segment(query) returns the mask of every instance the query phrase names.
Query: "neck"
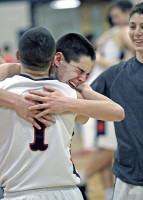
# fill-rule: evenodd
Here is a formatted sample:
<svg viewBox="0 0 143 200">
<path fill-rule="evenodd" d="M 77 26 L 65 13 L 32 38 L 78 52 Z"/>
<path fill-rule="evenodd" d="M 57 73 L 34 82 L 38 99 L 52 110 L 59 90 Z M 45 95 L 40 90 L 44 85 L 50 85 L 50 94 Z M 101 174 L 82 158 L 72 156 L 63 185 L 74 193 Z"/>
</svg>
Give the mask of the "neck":
<svg viewBox="0 0 143 200">
<path fill-rule="evenodd" d="M 50 77 L 54 78 L 58 78 L 56 76 L 56 66 L 52 66 L 49 71 L 49 73 Z"/>
<path fill-rule="evenodd" d="M 21 72 L 21 73 L 29 76 L 34 79 L 49 78 L 49 69 L 48 69 L 44 71 L 38 71 L 30 70 L 26 68 L 22 67 Z"/>
</svg>

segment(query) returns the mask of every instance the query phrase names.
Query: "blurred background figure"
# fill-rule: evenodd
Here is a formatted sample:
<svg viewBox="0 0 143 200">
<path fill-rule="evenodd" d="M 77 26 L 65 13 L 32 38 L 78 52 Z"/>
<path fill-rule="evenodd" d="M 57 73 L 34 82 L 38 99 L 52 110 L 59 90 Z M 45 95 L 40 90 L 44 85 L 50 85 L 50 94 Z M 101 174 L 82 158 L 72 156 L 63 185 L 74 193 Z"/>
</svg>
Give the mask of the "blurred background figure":
<svg viewBox="0 0 143 200">
<path fill-rule="evenodd" d="M 90 33 L 86 35 L 85 36 L 88 40 L 93 46 L 96 52 L 96 37 L 94 33 Z"/>
<path fill-rule="evenodd" d="M 116 149 L 117 145 L 114 128 L 113 122 L 106 122 L 98 120 L 90 119 L 87 123 L 81 127 L 82 136 L 83 140 L 83 144 L 85 148 L 89 147 L 89 143 L 93 149 L 93 139 L 94 141 L 95 149 L 91 158 L 88 159 L 86 167 L 82 169 L 80 173 L 81 177 L 81 183 L 79 187 L 83 193 L 87 197 L 84 199 L 88 199 L 88 194 L 86 186 L 88 179 L 94 175 L 95 173 L 99 173 L 104 189 L 105 200 L 111 200 L 113 192 L 113 181 L 114 183 L 112 171 L 113 154 Z M 104 70 L 112 65 L 117 63 L 122 60 L 125 60 L 133 56 L 134 53 L 132 45 L 128 35 L 128 28 L 129 14 L 131 7 L 132 9 L 133 3 L 129 0 L 113 0 L 109 5 L 109 7 L 107 17 L 108 22 L 111 28 L 104 33 L 100 38 L 96 39 L 96 62 L 94 67 L 91 73 L 88 78 L 87 83 L 91 84 L 94 79 Z M 91 142 L 88 140 L 92 140 Z"/>
<path fill-rule="evenodd" d="M 134 51 L 133 46 L 128 35 L 129 28 L 128 24 L 129 20 L 129 16 L 130 8 L 131 10 L 133 4 L 132 1 L 128 0 L 113 0 L 109 5 L 108 13 L 109 13 L 107 17 L 108 23 L 112 27 L 108 30 L 102 35 L 98 39 L 96 43 L 97 47 L 97 56 L 96 63 L 104 68 L 107 68 L 112 65 L 115 64 L 121 60 L 126 60 L 134 55 Z"/>
<path fill-rule="evenodd" d="M 6 63 L 14 63 L 18 62 L 16 58 L 16 57 L 13 56 L 11 51 L 11 47 L 10 44 L 5 44 L 3 47 L 3 58 Z"/>
<path fill-rule="evenodd" d="M 1 48 L 0 50 L 0 64 L 1 64 L 5 63 L 2 52 Z"/>
</svg>

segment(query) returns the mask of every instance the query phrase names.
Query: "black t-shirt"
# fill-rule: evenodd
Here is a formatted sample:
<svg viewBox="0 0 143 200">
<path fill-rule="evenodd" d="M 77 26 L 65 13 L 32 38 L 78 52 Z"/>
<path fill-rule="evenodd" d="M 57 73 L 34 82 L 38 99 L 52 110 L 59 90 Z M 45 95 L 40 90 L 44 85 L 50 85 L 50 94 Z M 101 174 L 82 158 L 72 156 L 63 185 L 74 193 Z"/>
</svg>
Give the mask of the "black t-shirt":
<svg viewBox="0 0 143 200">
<path fill-rule="evenodd" d="M 124 108 L 125 112 L 125 119 L 120 122 L 115 122 L 115 129 L 117 140 L 118 145 L 114 157 L 113 173 L 124 182 L 135 185 L 139 185 L 143 186 L 143 64 L 137 61 L 136 57 L 134 57 L 129 60 L 121 62 L 118 64 L 109 68 L 99 75 L 95 81 L 90 86 L 96 91 L 111 98 L 114 101 L 118 103 Z"/>
</svg>

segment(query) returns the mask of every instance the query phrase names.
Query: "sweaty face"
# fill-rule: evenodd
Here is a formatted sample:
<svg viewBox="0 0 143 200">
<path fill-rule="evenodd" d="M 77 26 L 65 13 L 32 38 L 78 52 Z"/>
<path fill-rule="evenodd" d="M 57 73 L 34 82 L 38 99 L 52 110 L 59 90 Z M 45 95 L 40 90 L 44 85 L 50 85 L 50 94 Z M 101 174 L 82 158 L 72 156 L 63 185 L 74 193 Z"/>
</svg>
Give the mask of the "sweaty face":
<svg viewBox="0 0 143 200">
<path fill-rule="evenodd" d="M 72 61 L 69 63 L 68 63 L 64 60 L 62 60 L 60 65 L 57 70 L 56 77 L 57 77 L 59 81 L 66 83 L 72 87 L 72 88 L 76 87 L 80 84 L 85 82 L 86 81 L 93 66 L 94 62 L 95 61 L 92 61 L 90 57 L 86 56 L 82 56 L 79 61 L 79 62 Z"/>
<path fill-rule="evenodd" d="M 135 51 L 136 51 L 143 54 L 143 14 L 139 14 L 135 13 L 130 19 L 129 24 L 129 35 L 133 44 L 133 45 L 135 49 Z"/>
<path fill-rule="evenodd" d="M 122 26 L 128 24 L 129 15 L 125 12 L 124 13 L 121 9 L 120 11 L 120 8 L 116 7 L 114 8 L 112 8 L 110 12 L 110 15 L 112 19 L 113 24 L 118 26 Z"/>
</svg>

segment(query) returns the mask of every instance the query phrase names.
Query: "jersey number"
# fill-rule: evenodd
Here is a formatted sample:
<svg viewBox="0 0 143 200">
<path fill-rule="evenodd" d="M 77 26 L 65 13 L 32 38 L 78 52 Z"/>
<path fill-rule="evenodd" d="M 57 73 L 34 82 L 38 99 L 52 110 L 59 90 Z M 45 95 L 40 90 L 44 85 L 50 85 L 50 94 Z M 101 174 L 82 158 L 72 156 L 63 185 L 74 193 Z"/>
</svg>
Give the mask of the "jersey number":
<svg viewBox="0 0 143 200">
<path fill-rule="evenodd" d="M 45 151 L 48 147 L 48 144 L 46 144 L 44 143 L 45 137 L 45 128 L 46 128 L 43 123 L 39 122 L 37 123 L 41 126 L 41 130 L 39 130 L 34 127 L 34 142 L 29 144 L 32 151 L 39 151 L 37 150 L 41 151 Z"/>
</svg>

